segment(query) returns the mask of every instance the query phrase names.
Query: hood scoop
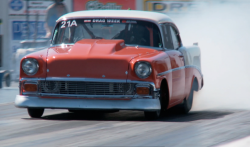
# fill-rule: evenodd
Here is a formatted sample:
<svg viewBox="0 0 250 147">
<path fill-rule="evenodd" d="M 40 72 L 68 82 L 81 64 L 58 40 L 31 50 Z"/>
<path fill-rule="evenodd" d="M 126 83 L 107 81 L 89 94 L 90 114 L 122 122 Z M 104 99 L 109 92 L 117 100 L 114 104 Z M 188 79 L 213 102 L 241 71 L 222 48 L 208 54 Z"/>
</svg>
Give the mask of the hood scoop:
<svg viewBox="0 0 250 147">
<path fill-rule="evenodd" d="M 127 77 L 128 65 L 132 55 L 115 54 L 121 50 L 125 47 L 124 40 L 107 40 L 103 39 L 99 40 L 95 39 L 83 39 L 71 46 L 67 45 L 57 47 L 53 47 L 48 50 L 47 63 L 47 69 L 49 69 L 47 73 L 47 77 L 71 77 L 94 78 L 117 79 L 126 79 Z"/>
</svg>

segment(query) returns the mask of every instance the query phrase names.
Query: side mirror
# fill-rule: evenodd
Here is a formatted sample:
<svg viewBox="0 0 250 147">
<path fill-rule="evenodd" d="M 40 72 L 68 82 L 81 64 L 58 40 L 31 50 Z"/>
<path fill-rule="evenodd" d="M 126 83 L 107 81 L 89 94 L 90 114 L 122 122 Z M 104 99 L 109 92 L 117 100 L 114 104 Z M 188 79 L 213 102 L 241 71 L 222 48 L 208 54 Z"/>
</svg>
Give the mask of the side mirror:
<svg viewBox="0 0 250 147">
<path fill-rule="evenodd" d="M 193 45 L 198 46 L 198 42 L 194 42 L 196 43 L 193 43 Z"/>
</svg>

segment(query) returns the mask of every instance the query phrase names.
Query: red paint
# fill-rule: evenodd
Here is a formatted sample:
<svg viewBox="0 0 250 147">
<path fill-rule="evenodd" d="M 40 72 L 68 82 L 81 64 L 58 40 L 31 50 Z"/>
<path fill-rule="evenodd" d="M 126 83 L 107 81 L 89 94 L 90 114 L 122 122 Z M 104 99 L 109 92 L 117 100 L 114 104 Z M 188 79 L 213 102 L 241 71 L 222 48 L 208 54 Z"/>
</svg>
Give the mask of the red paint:
<svg viewBox="0 0 250 147">
<path fill-rule="evenodd" d="M 97 78 L 104 78 L 103 75 L 105 75 L 105 79 L 125 79 L 139 81 L 146 81 L 155 83 L 156 88 L 159 90 L 162 80 L 166 79 L 168 85 L 169 97 L 169 103 L 168 108 L 181 103 L 184 98 L 188 97 L 194 78 L 195 76 L 197 78 L 200 90 L 201 86 L 202 78 L 198 70 L 194 68 L 185 68 L 171 72 L 162 76 L 158 76 L 158 74 L 166 71 L 185 66 L 181 57 L 179 57 L 180 53 L 176 50 L 168 51 L 150 49 L 150 48 L 124 46 L 124 40 L 87 39 L 79 40 L 75 45 L 68 45 L 52 47 L 48 49 L 33 53 L 22 59 L 29 58 L 37 59 L 40 67 L 36 75 L 31 76 L 27 76 L 21 69 L 20 78 L 27 77 L 44 77 L 67 77 L 68 73 L 72 77 Z M 150 63 L 152 67 L 152 73 L 147 79 L 141 79 L 135 74 L 134 67 L 135 63 L 139 61 L 146 61 Z M 49 69 L 48 73 L 45 71 Z M 124 73 L 128 71 L 127 75 Z"/>
</svg>

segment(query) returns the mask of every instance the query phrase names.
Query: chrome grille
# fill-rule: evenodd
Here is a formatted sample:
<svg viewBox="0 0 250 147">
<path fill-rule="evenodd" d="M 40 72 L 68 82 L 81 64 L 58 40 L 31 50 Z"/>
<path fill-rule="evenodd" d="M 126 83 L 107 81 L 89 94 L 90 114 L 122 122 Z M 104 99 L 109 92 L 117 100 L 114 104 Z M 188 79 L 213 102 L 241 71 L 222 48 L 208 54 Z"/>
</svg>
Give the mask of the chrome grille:
<svg viewBox="0 0 250 147">
<path fill-rule="evenodd" d="M 68 81 L 40 81 L 39 84 L 39 93 L 44 94 L 62 94 L 68 95 L 66 94 L 73 95 L 133 95 L 134 88 L 135 84 L 131 83 L 118 83 L 98 82 L 88 82 Z"/>
</svg>

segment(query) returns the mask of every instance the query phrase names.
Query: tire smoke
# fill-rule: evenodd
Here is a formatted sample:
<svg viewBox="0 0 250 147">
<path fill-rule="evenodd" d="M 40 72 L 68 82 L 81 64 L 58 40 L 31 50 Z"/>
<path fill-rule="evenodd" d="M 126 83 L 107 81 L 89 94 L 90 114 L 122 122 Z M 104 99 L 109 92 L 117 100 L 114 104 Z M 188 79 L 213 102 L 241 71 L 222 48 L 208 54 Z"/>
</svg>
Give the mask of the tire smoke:
<svg viewBox="0 0 250 147">
<path fill-rule="evenodd" d="M 232 1 L 225 3 L 215 3 L 211 4 L 200 12 L 196 12 L 195 14 L 188 14 L 180 17 L 172 18 L 178 26 L 184 46 L 191 45 L 195 42 L 198 42 L 201 49 L 201 58 L 202 72 L 204 76 L 204 86 L 202 90 L 194 94 L 193 110 L 216 109 L 250 109 L 250 34 L 250 8 L 250 2 L 236 1 Z"/>
</svg>

